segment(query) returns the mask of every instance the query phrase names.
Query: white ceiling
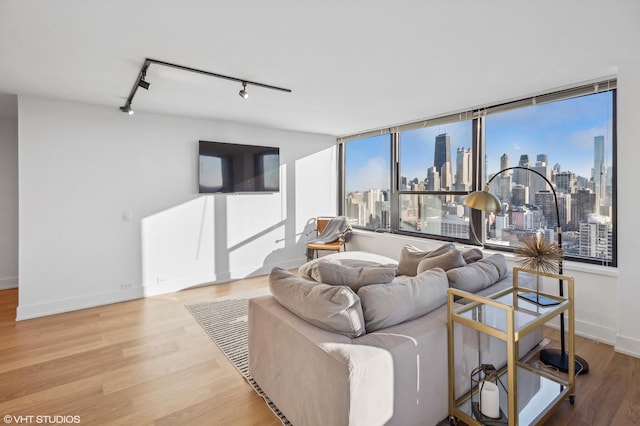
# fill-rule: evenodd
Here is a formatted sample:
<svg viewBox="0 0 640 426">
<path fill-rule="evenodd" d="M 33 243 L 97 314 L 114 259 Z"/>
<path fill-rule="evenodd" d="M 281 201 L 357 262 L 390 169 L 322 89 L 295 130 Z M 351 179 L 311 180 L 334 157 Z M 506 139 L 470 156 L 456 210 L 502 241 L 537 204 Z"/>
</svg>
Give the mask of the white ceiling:
<svg viewBox="0 0 640 426">
<path fill-rule="evenodd" d="M 148 112 L 246 122 L 263 126 L 335 135 L 344 135 L 502 101 L 615 74 L 620 57 L 640 39 L 640 2 L 632 0 L 535 1 L 487 0 L 426 1 L 344 0 L 307 1 L 303 0 L 241 1 L 184 0 L 179 2 L 151 0 L 0 0 L 0 93 L 39 96 L 109 106 L 116 110 L 124 103 L 146 57 L 292 89 L 291 94 L 248 86 L 251 97 L 245 101 L 238 96 L 241 84 L 152 65 L 146 77 L 152 88 L 138 91 L 133 106 L 138 114 Z M 8 102 L 0 102 L 0 116 L 7 116 Z"/>
</svg>

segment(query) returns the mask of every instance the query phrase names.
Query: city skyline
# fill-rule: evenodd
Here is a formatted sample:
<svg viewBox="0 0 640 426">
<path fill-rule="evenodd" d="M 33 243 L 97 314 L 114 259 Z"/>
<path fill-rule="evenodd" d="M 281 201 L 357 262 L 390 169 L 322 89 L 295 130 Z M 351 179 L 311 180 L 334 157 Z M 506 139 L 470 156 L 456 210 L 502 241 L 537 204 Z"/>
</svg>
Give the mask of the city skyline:
<svg viewBox="0 0 640 426">
<path fill-rule="evenodd" d="M 527 154 L 534 164 L 538 154 L 548 154 L 550 168 L 559 163 L 562 171 L 570 171 L 579 176 L 590 178 L 594 162 L 594 137 L 602 136 L 604 143 L 604 162 L 606 167 L 612 167 L 611 121 L 611 91 L 597 94 L 512 110 L 497 114 L 488 115 L 486 119 L 486 157 L 488 174 L 500 171 L 500 157 L 506 153 L 514 166 L 522 154 Z M 428 169 L 434 165 L 434 148 L 437 135 L 448 133 L 453 153 L 458 148 L 470 148 L 472 144 L 471 120 L 401 132 L 400 137 L 400 175 L 410 180 L 417 178 L 422 181 L 426 178 Z M 368 139 L 366 143 L 347 142 L 346 192 L 363 191 L 373 188 L 384 190 L 389 188 L 390 164 L 389 135 L 383 135 Z M 455 159 L 452 159 L 453 174 L 455 175 Z"/>
</svg>

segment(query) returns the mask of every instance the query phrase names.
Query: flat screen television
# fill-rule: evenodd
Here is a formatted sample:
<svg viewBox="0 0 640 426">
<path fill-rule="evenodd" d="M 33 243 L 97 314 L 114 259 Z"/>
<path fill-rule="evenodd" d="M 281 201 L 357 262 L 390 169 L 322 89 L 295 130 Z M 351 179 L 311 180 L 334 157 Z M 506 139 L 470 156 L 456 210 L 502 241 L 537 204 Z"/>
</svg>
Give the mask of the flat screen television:
<svg viewBox="0 0 640 426">
<path fill-rule="evenodd" d="M 279 192 L 279 148 L 273 147 L 216 142 L 204 141 L 199 141 L 199 193 L 230 193 L 253 192 Z"/>
</svg>

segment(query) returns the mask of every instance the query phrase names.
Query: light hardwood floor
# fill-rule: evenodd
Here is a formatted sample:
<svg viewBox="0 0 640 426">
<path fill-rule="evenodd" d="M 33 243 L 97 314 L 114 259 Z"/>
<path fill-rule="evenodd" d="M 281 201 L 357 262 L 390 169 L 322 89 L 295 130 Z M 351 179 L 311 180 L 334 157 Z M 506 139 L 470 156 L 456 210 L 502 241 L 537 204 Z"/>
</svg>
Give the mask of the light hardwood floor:
<svg viewBox="0 0 640 426">
<path fill-rule="evenodd" d="M 83 425 L 281 425 L 278 419 L 229 362 L 187 311 L 184 305 L 209 300 L 222 296 L 256 290 L 268 286 L 266 276 L 191 290 L 15 323 L 17 290 L 0 290 L 0 416 L 79 416 Z M 590 362 L 590 374 L 578 377 L 575 406 L 565 402 L 547 424 L 558 425 L 640 425 L 640 360 L 616 353 L 607 345 L 577 337 L 577 352 Z M 554 331 L 547 331 L 550 338 L 558 336 Z"/>
</svg>

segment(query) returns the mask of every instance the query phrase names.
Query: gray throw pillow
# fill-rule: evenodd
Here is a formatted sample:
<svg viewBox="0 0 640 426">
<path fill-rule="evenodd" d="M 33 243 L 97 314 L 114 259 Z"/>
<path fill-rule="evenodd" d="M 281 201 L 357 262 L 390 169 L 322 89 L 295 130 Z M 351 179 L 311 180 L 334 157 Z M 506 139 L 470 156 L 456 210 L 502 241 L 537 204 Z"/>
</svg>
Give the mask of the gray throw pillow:
<svg viewBox="0 0 640 426">
<path fill-rule="evenodd" d="M 402 275 L 417 276 L 417 267 L 421 260 L 426 257 L 435 257 L 453 250 L 456 247 L 451 243 L 447 243 L 432 251 L 425 251 L 411 245 L 406 245 L 402 248 L 400 259 L 398 263 L 398 275 Z"/>
<path fill-rule="evenodd" d="M 450 269 L 466 266 L 467 264 L 463 257 L 462 253 L 458 250 L 455 249 L 451 251 L 434 257 L 426 257 L 421 260 L 420 261 L 417 268 L 417 275 L 429 269 L 440 268 L 447 272 Z"/>
<path fill-rule="evenodd" d="M 483 254 L 481 250 L 477 248 L 473 248 L 462 252 L 462 255 L 464 259 L 467 264 L 475 262 L 483 258 Z"/>
<path fill-rule="evenodd" d="M 344 285 L 349 287 L 355 292 L 365 285 L 376 284 L 386 284 L 391 282 L 396 276 L 396 266 L 389 267 L 379 266 L 366 266 L 356 267 L 326 262 L 324 262 L 317 265 L 321 283 L 333 285 Z"/>
<path fill-rule="evenodd" d="M 499 281 L 507 275 L 508 271 L 505 258 L 502 254 L 495 254 L 462 267 L 453 269 L 446 272 L 449 282 L 450 287 L 473 293 L 475 293 Z"/>
<path fill-rule="evenodd" d="M 445 303 L 447 299 L 448 282 L 446 274 L 441 268 L 428 270 L 417 276 L 408 278 L 402 283 L 363 286 L 357 293 L 361 300 L 367 332 L 371 332 L 382 329 L 420 317 L 432 311 Z"/>
<path fill-rule="evenodd" d="M 272 295 L 284 307 L 302 319 L 322 329 L 334 332 L 353 338 L 357 337 L 365 333 L 365 329 L 362 309 L 359 297 L 349 287 L 341 286 L 335 286 L 314 282 L 302 277 L 297 276 L 284 269 L 276 267 L 272 269 L 269 278 L 269 284 Z"/>
</svg>

